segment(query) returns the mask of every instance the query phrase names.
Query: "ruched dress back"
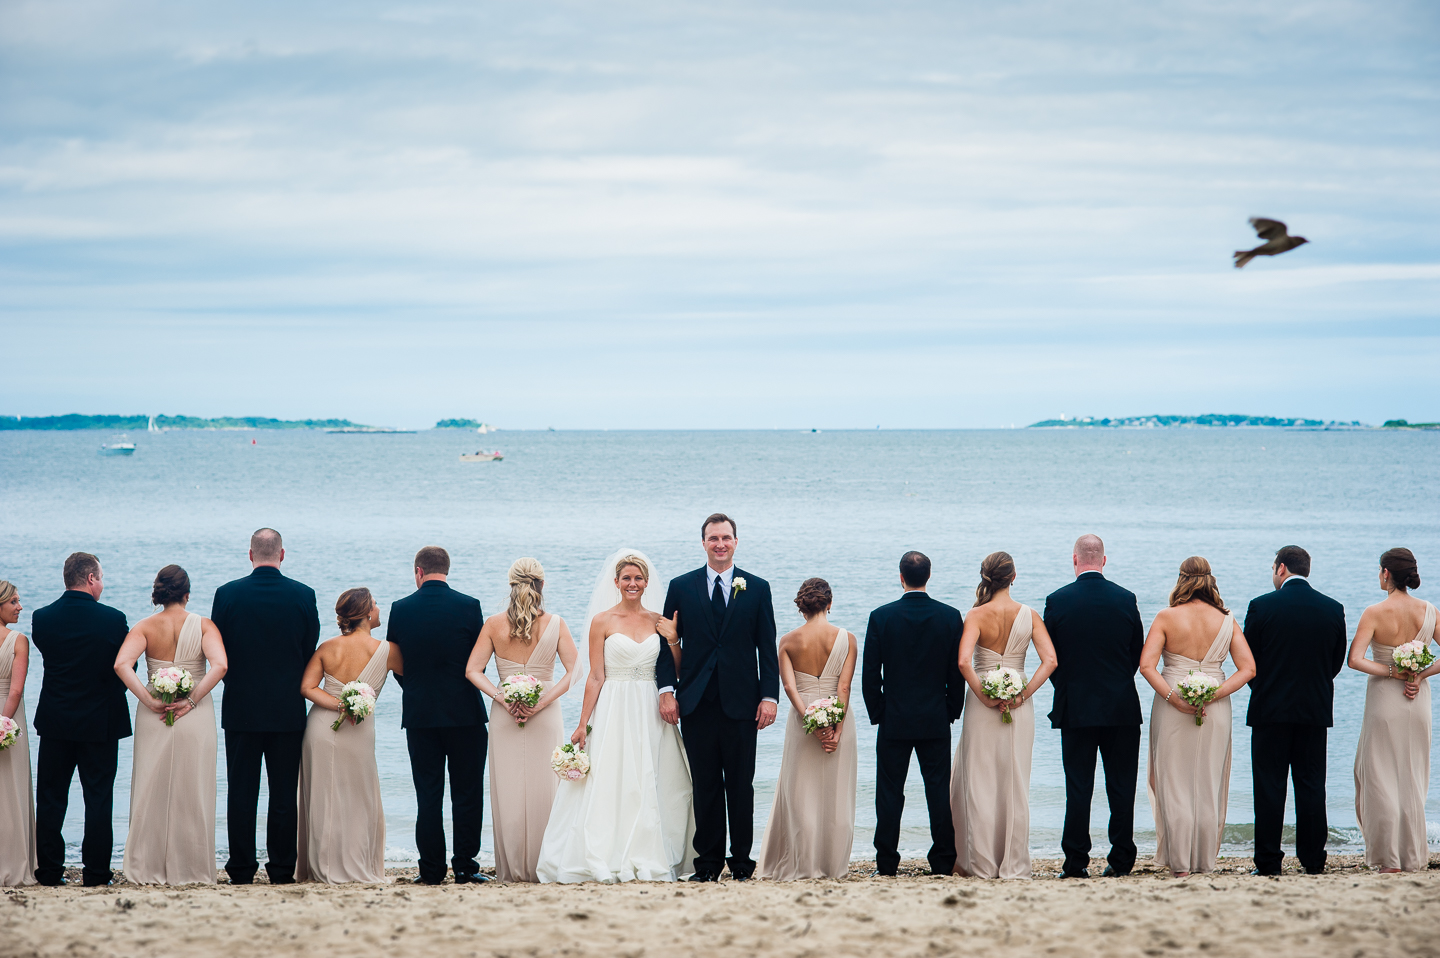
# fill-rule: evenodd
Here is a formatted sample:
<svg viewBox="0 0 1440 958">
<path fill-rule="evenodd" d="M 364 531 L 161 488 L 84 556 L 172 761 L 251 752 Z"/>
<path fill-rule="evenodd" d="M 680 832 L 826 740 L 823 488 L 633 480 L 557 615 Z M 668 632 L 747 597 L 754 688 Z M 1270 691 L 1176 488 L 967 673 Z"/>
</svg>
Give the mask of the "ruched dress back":
<svg viewBox="0 0 1440 958">
<path fill-rule="evenodd" d="M 1000 710 L 989 708 L 967 687 L 963 726 L 952 767 L 951 806 L 955 826 L 957 855 L 954 873 L 978 877 L 1029 880 L 1032 876 L 1029 842 L 1029 788 L 1035 727 L 1033 702 L 1010 709 L 1011 723 L 1004 722 Z M 1033 634 L 1034 611 L 1021 604 L 1001 654 L 977 645 L 972 662 L 982 680 L 986 673 L 1005 666 L 1017 670 L 1025 683 L 1024 665 Z"/>
<path fill-rule="evenodd" d="M 1174 872 L 1207 873 L 1213 871 L 1224 830 L 1231 764 L 1232 724 L 1231 698 L 1208 703 L 1202 725 L 1195 725 L 1195 717 L 1177 710 L 1156 693 L 1152 706 L 1149 741 L 1147 785 L 1157 833 L 1156 863 Z M 1234 614 L 1227 614 L 1210 646 L 1200 662 L 1168 650 L 1163 653 L 1163 676 L 1173 690 L 1194 670 L 1222 682 L 1226 679 L 1222 667 L 1234 635 Z"/>
<path fill-rule="evenodd" d="M 536 867 L 559 780 L 549 765 L 554 749 L 568 739 L 558 701 L 526 721 L 523 729 L 500 703 L 492 703 L 489 746 L 491 813 L 497 878 L 509 882 L 538 882 Z M 562 618 L 552 614 L 549 623 L 532 647 L 526 662 L 518 663 L 496 655 L 496 666 L 501 682 L 514 675 L 527 674 L 542 682 L 546 690 L 552 687 Z"/>
<path fill-rule="evenodd" d="M 331 729 L 338 712 L 312 705 L 303 739 L 299 787 L 297 880 L 337 884 L 350 882 L 385 883 L 384 872 L 385 822 L 375 750 L 375 715 L 355 725 L 345 720 L 336 731 Z M 389 641 L 381 641 L 356 680 L 367 684 L 379 695 L 388 675 Z M 323 678 L 325 691 L 338 699 L 345 685 L 326 673 Z"/>
<path fill-rule="evenodd" d="M 1430 770 L 1431 726 L 1431 693 L 1429 679 L 1420 680 L 1418 693 L 1413 700 L 1405 698 L 1403 683 L 1387 676 L 1368 677 L 1363 720 L 1354 766 L 1356 812 L 1364 840 L 1366 864 L 1379 868 L 1396 868 L 1406 871 L 1427 869 L 1429 860 L 1425 812 Z M 1415 638 L 1428 644 L 1435 639 L 1436 608 L 1428 602 L 1423 623 Z M 1371 640 L 1372 660 L 1386 666 L 1393 664 L 1393 647 Z"/>
<path fill-rule="evenodd" d="M 854 840 L 858 757 L 854 717 L 849 714 L 843 723 L 838 748 L 827 754 L 815 736 L 805 733 L 803 713 L 792 708 L 786 725 L 781 764 L 776 790 L 757 865 L 757 877 L 782 881 L 846 877 Z M 846 630 L 838 629 L 825 665 L 818 676 L 795 670 L 796 691 L 807 707 L 818 699 L 837 696 L 839 680 L 851 645 Z"/>
<path fill-rule="evenodd" d="M 215 820 L 217 769 L 217 733 L 213 694 L 204 696 L 192 710 L 168 727 L 159 715 L 137 704 L 134 728 L 133 766 L 129 829 L 124 848 L 123 870 L 127 880 L 141 884 L 217 883 Z M 173 662 L 157 659 L 146 653 L 150 692 L 154 695 L 153 676 L 161 669 L 175 667 L 189 671 L 197 687 L 206 672 L 200 614 L 188 613 L 181 628 Z"/>
<path fill-rule="evenodd" d="M 34 885 L 36 864 L 34 797 L 32 787 L 28 730 L 26 723 L 23 690 L 13 719 L 19 724 L 21 734 L 13 746 L 0 752 L 0 886 Z M 4 641 L 0 643 L 0 703 L 4 702 L 9 693 L 16 646 L 20 633 L 11 629 Z"/>
</svg>

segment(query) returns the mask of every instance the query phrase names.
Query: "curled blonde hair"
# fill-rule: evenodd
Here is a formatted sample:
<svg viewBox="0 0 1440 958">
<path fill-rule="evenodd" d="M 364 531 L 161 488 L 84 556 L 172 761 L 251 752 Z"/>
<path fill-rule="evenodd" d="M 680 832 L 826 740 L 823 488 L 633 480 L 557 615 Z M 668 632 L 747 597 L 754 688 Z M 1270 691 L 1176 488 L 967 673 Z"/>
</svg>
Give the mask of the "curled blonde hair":
<svg viewBox="0 0 1440 958">
<path fill-rule="evenodd" d="M 524 557 L 515 561 L 509 569 L 508 580 L 511 588 L 507 614 L 510 630 L 510 636 L 528 645 L 532 640 L 533 625 L 536 619 L 544 613 L 543 600 L 544 570 L 540 562 L 534 558 Z"/>
<path fill-rule="evenodd" d="M 619 578 L 623 570 L 627 566 L 634 566 L 640 569 L 647 583 L 650 577 L 650 570 L 646 561 L 639 556 L 632 554 L 628 554 L 621 557 L 617 562 L 615 569 L 615 578 Z"/>
<path fill-rule="evenodd" d="M 1229 610 L 1224 606 L 1210 565 L 1204 557 L 1192 556 L 1183 561 L 1180 567 L 1177 582 L 1169 598 L 1169 606 L 1175 607 L 1197 599 L 1211 605 L 1223 613 L 1228 614 Z"/>
<path fill-rule="evenodd" d="M 0 580 L 0 604 L 8 602 L 17 595 L 17 589 L 13 584 L 7 580 Z"/>
</svg>

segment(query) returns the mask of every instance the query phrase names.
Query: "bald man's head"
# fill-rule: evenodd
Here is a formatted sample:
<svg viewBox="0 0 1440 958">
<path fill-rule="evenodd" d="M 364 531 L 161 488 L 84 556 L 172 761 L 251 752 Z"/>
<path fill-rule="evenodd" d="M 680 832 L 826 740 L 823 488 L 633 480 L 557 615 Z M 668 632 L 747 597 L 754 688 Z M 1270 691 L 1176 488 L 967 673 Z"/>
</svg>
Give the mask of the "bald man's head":
<svg viewBox="0 0 1440 958">
<path fill-rule="evenodd" d="M 250 557 L 253 565 L 278 565 L 283 559 L 283 542 L 279 532 L 268 527 L 256 530 L 252 536 L 250 546 Z"/>
<path fill-rule="evenodd" d="M 1076 574 L 1086 571 L 1102 569 L 1105 563 L 1105 550 L 1103 541 L 1097 535 L 1087 534 L 1076 540 L 1073 550 L 1073 558 Z"/>
</svg>

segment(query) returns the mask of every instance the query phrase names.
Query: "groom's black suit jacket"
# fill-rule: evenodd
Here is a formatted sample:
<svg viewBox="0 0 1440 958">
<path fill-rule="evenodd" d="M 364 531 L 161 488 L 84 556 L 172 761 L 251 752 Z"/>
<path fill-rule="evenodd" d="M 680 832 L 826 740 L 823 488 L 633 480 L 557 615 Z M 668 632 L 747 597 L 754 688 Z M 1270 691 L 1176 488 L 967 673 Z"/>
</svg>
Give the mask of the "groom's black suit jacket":
<svg viewBox="0 0 1440 958">
<path fill-rule="evenodd" d="M 961 716 L 966 686 L 957 661 L 963 625 L 962 613 L 918 590 L 905 592 L 900 599 L 871 612 L 863 649 L 862 693 L 871 723 L 879 726 L 883 738 L 913 740 L 948 738 L 951 724 Z"/>
<path fill-rule="evenodd" d="M 430 579 L 410 595 L 392 604 L 386 638 L 402 650 L 404 675 L 398 679 L 403 689 L 402 726 L 406 729 L 427 729 L 486 725 L 487 718 L 481 694 L 465 675 L 467 663 L 485 621 L 479 601 L 452 588 L 444 581 Z"/>
<path fill-rule="evenodd" d="M 81 742 L 110 742 L 132 735 L 125 686 L 112 667 L 128 632 L 126 616 L 119 610 L 96 601 L 89 593 L 69 589 L 56 602 L 33 612 L 31 640 L 44 659 L 42 686 L 34 718 L 34 731 L 42 737 Z"/>
<path fill-rule="evenodd" d="M 779 676 L 774 613 L 769 583 L 736 567 L 732 576 L 746 580 L 745 590 L 734 592 L 719 623 L 715 619 L 708 590 L 705 566 L 671 580 L 663 609 L 667 619 L 680 611 L 679 636 L 683 642 L 682 661 L 678 682 L 670 649 L 662 649 L 656 665 L 657 687 L 674 686 L 681 716 L 693 713 L 714 673 L 718 670 L 721 706 L 727 717 L 737 720 L 754 720 L 761 698 L 779 699 Z"/>
<path fill-rule="evenodd" d="M 1050 680 L 1054 688 L 1053 708 L 1049 716 L 1053 728 L 1062 729 L 1142 725 L 1142 712 L 1134 681 L 1144 642 L 1144 630 L 1135 595 L 1096 572 L 1087 572 L 1047 597 L 1043 620 L 1053 642 L 1058 662 Z"/>
<path fill-rule="evenodd" d="M 1327 727 L 1333 726 L 1334 679 L 1346 660 L 1347 648 L 1344 606 L 1316 590 L 1305 580 L 1285 581 L 1280 589 L 1255 598 L 1249 605 L 1243 629 L 1256 661 L 1256 676 L 1249 683 L 1251 694 L 1247 716 L 1248 726 L 1287 724 Z"/>
<path fill-rule="evenodd" d="M 306 700 L 300 691 L 304 671 L 317 646 L 320 628 L 315 590 L 269 566 L 258 566 L 248 575 L 220 586 L 215 594 L 210 617 L 220 633 L 228 661 L 221 707 L 221 727 L 228 733 L 303 732 L 307 723 Z"/>
</svg>

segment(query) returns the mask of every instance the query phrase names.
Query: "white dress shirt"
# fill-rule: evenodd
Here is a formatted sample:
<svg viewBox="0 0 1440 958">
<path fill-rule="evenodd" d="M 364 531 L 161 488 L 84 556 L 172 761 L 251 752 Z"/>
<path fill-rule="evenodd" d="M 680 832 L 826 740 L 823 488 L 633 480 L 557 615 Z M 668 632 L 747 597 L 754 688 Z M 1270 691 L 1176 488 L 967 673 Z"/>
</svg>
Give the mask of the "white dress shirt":
<svg viewBox="0 0 1440 958">
<path fill-rule="evenodd" d="M 717 578 L 721 582 L 724 599 L 727 608 L 734 593 L 733 582 L 735 568 L 733 564 L 722 572 L 718 572 L 706 564 L 706 597 L 713 596 L 715 585 Z M 671 693 L 675 691 L 673 685 L 659 689 L 659 694 Z M 777 699 L 770 697 L 763 697 L 762 701 L 778 704 Z"/>
<path fill-rule="evenodd" d="M 1299 580 L 1308 582 L 1308 577 L 1292 573 L 1281 583 L 1281 588 L 1293 581 Z"/>
</svg>

